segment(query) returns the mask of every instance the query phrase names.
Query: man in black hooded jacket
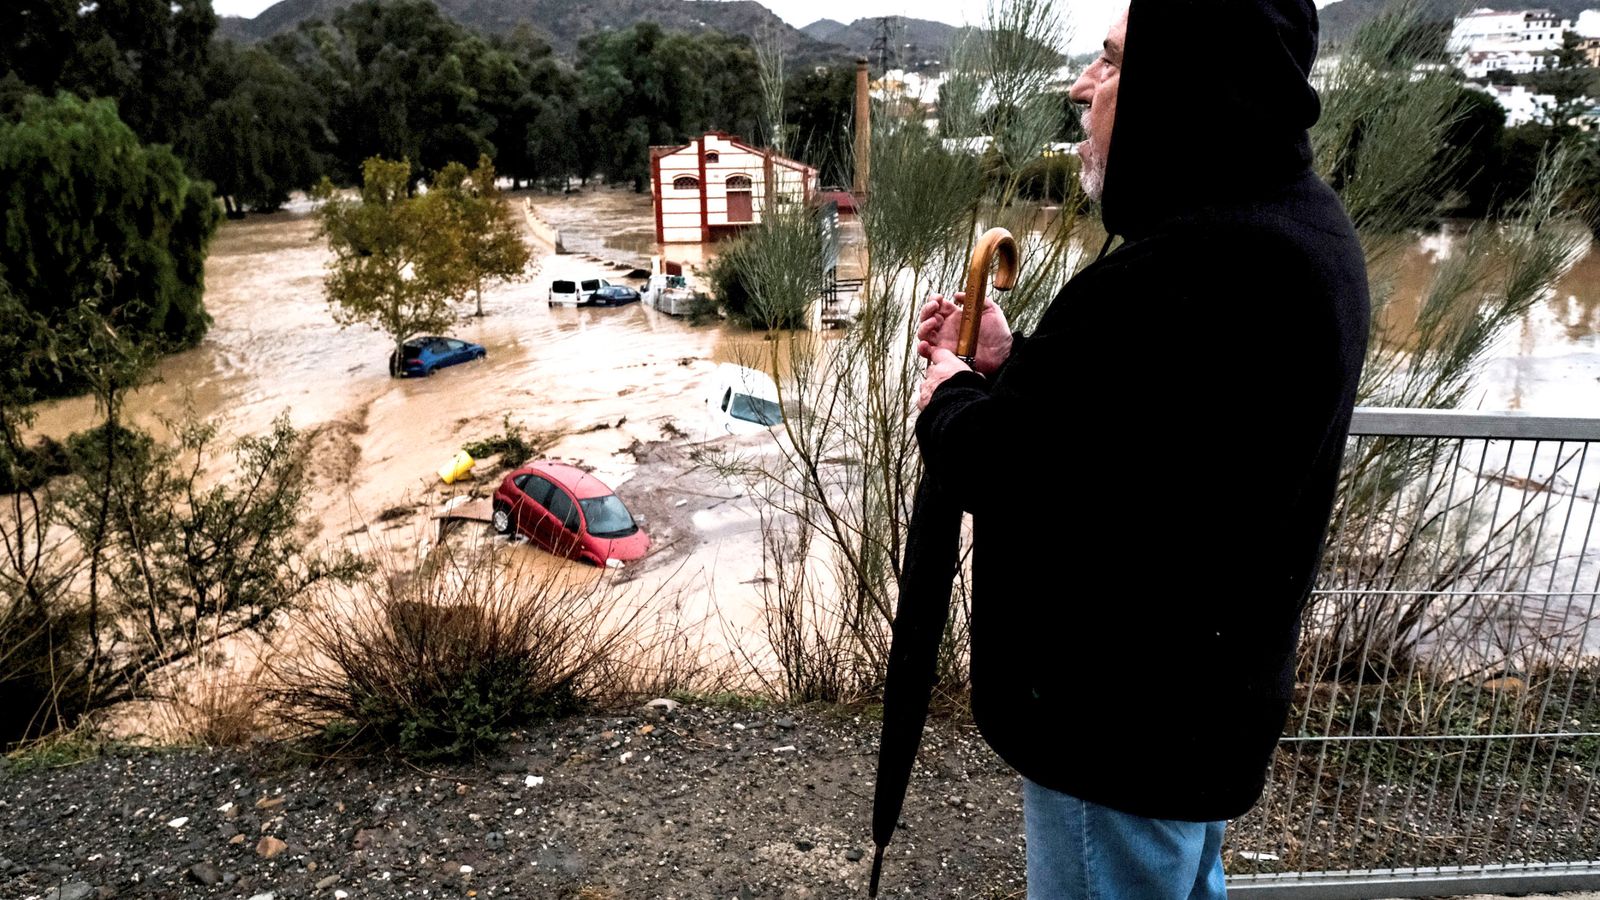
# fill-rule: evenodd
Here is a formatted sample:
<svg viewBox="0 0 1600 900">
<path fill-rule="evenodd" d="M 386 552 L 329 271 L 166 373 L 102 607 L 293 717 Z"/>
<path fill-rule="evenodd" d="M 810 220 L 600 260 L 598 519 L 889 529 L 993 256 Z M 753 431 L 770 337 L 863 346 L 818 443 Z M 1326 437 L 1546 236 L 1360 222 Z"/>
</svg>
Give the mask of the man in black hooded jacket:
<svg viewBox="0 0 1600 900">
<path fill-rule="evenodd" d="M 918 350 L 930 360 L 916 428 L 927 477 L 973 515 L 972 683 L 974 715 L 989 744 L 1023 775 L 1031 897 L 1157 900 L 1222 896 L 1221 827 L 1256 803 L 1288 709 L 1300 615 L 1319 559 L 1366 344 L 1369 308 L 1363 252 L 1337 197 L 1312 171 L 1307 131 L 1321 110 L 1308 78 L 1318 41 L 1312 0 L 1135 0 L 1073 92 L 1089 134 L 1079 149 L 1085 188 L 1101 200 L 1104 224 L 1121 242 L 1065 285 L 1030 336 L 1008 335 L 998 308 L 986 309 L 987 334 L 971 370 L 954 356 L 954 305 L 937 297 L 924 309 Z"/>
</svg>

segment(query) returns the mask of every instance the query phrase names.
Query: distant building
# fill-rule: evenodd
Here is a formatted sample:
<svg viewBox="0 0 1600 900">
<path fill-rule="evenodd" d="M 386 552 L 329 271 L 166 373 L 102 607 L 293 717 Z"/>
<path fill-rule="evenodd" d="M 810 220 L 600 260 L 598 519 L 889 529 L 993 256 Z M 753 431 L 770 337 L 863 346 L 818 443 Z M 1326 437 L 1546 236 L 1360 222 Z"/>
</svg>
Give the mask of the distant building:
<svg viewBox="0 0 1600 900">
<path fill-rule="evenodd" d="M 1547 67 L 1546 54 L 1520 51 L 1470 51 L 1459 55 L 1456 65 L 1467 79 L 1485 79 L 1493 72 L 1502 72 L 1513 75 L 1520 75 L 1540 71 Z"/>
<path fill-rule="evenodd" d="M 1584 65 L 1591 67 L 1600 67 L 1600 37 L 1588 37 L 1580 39 L 1576 48 L 1584 55 Z"/>
<path fill-rule="evenodd" d="M 1564 32 L 1574 28 L 1574 23 L 1544 9 L 1502 11 L 1480 8 L 1456 19 L 1446 48 L 1456 59 L 1456 64 L 1468 78 L 1485 78 L 1490 72 L 1501 71 L 1511 74 L 1525 74 L 1542 70 L 1553 64 L 1554 53 L 1561 48 Z"/>
<path fill-rule="evenodd" d="M 817 188 L 817 169 L 742 142 L 738 137 L 713 131 L 685 145 L 650 148 L 657 242 L 662 243 L 701 243 L 719 240 L 760 221 L 768 203 L 808 202 Z"/>
<path fill-rule="evenodd" d="M 1522 85 L 1467 85 L 1472 89 L 1488 93 L 1506 113 L 1506 126 L 1512 127 L 1533 122 L 1549 124 L 1550 115 L 1556 104 L 1555 96 L 1548 94 L 1535 94 Z"/>
<path fill-rule="evenodd" d="M 1453 54 L 1471 51 L 1520 50 L 1531 52 L 1551 52 L 1561 47 L 1563 32 L 1574 28 L 1572 20 L 1564 20 L 1554 13 L 1543 9 L 1504 11 L 1479 8 L 1455 20 L 1447 46 Z"/>
</svg>

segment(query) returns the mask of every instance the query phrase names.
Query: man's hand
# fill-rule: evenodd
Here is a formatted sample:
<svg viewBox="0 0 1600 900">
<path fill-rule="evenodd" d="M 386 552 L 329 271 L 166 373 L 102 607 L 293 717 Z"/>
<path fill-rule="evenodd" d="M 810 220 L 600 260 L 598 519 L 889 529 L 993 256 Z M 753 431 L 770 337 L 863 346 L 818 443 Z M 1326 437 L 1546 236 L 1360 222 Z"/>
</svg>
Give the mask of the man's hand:
<svg viewBox="0 0 1600 900">
<path fill-rule="evenodd" d="M 952 352 L 942 348 L 933 348 L 930 363 L 924 374 L 917 401 L 919 410 L 925 409 L 936 389 L 948 378 L 960 372 L 972 370 Z"/>
<path fill-rule="evenodd" d="M 954 352 L 959 337 L 960 321 L 960 307 L 957 303 L 965 297 L 965 293 L 957 292 L 953 301 L 940 295 L 931 295 L 929 301 L 920 312 L 917 352 L 922 357 L 931 361 L 933 351 L 940 348 Z M 975 355 L 974 367 L 980 374 L 989 375 L 999 368 L 1009 356 L 1012 344 L 1012 335 L 1002 311 L 993 301 L 986 298 L 979 329 L 978 346 Z"/>
</svg>

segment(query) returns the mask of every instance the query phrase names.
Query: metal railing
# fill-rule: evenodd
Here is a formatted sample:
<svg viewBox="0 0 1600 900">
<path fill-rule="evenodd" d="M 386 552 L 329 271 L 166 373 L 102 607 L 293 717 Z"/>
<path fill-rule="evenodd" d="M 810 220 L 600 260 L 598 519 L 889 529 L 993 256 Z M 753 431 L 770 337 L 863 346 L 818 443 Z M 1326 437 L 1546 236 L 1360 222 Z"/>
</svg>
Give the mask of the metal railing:
<svg viewBox="0 0 1600 900">
<path fill-rule="evenodd" d="M 1600 811 L 1590 809 L 1600 777 L 1600 627 L 1595 619 L 1600 586 L 1600 420 L 1434 411 L 1357 409 L 1319 578 L 1304 617 L 1293 707 L 1261 803 L 1231 826 L 1226 856 L 1230 891 L 1244 897 L 1357 898 L 1600 888 Z"/>
</svg>

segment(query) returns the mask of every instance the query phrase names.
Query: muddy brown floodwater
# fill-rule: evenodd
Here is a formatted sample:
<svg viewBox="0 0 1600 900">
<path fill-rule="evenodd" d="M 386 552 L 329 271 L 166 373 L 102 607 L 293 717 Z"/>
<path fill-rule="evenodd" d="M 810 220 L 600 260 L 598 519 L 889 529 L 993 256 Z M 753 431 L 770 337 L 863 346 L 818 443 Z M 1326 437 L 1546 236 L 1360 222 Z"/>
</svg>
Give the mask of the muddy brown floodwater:
<svg viewBox="0 0 1600 900">
<path fill-rule="evenodd" d="M 486 289 L 483 318 L 462 317 L 448 333 L 486 346 L 486 360 L 440 370 L 429 378 L 397 380 L 387 376 L 388 338 L 368 327 L 335 325 L 321 287 L 329 254 L 310 214 L 280 212 L 223 225 L 207 261 L 205 303 L 214 323 L 199 347 L 162 359 L 154 382 L 129 396 L 126 413 L 133 423 L 156 430 L 187 407 L 236 436 L 262 432 L 285 410 L 297 428 L 313 432 L 315 488 L 308 513 L 320 541 L 406 560 L 435 539 L 437 527 L 430 515 L 451 496 L 491 493 L 499 475 L 444 487 L 435 471 L 465 443 L 497 434 L 506 415 L 530 431 L 564 433 L 545 454 L 590 468 L 636 511 L 657 549 L 621 574 L 647 592 L 669 582 L 685 621 L 708 621 L 713 638 L 758 626 L 759 522 L 740 488 L 694 470 L 685 448 L 708 433 L 700 386 L 719 361 L 744 356 L 762 338 L 713 326 L 694 327 L 638 304 L 616 309 L 551 308 L 545 300 L 551 278 L 605 277 L 620 282 L 627 271 L 586 253 L 558 255 L 532 237 L 537 269 L 529 279 Z M 582 205 L 603 233 L 627 234 L 640 199 L 597 192 L 580 198 L 554 198 L 569 220 Z M 86 397 L 42 405 L 34 430 L 60 438 L 94 423 L 93 403 Z M 532 547 L 521 547 L 536 565 L 567 565 Z M 471 523 L 454 531 L 477 537 L 488 528 Z"/>
<path fill-rule="evenodd" d="M 655 252 L 649 197 L 618 190 L 531 198 L 541 218 L 561 229 L 571 253 L 559 255 L 533 237 L 537 271 L 525 281 L 491 287 L 484 296 L 485 317 L 460 319 L 449 333 L 487 346 L 488 359 L 411 381 L 387 377 L 388 338 L 370 328 L 336 326 L 321 290 L 328 252 L 309 213 L 287 212 L 224 224 L 207 258 L 206 306 L 215 322 L 200 346 L 162 360 L 155 382 L 128 398 L 129 419 L 156 431 L 187 407 L 235 436 L 262 432 L 282 412 L 300 429 L 314 431 L 315 485 L 309 515 L 319 541 L 412 561 L 438 537 L 431 514 L 450 497 L 490 493 L 493 477 L 443 487 L 434 471 L 464 443 L 497 434 L 506 415 L 532 432 L 562 432 L 546 455 L 590 467 L 634 509 L 656 544 L 651 555 L 619 576 L 647 592 L 666 586 L 680 621 L 702 622 L 713 645 L 762 629 L 760 587 L 763 570 L 757 508 L 742 488 L 694 465 L 693 448 L 707 433 L 701 386 L 719 361 L 757 359 L 765 337 L 721 326 L 693 326 L 639 305 L 615 309 L 550 308 L 545 299 L 551 278 L 606 277 L 618 282 Z M 1600 257 L 1591 251 L 1488 359 L 1480 387 L 1481 408 L 1592 416 L 1600 402 Z M 93 424 L 92 401 L 76 397 L 41 406 L 35 430 L 60 438 Z M 1419 283 L 1452 243 L 1448 236 L 1419 241 L 1406 270 Z M 537 549 L 522 547 L 532 566 L 565 566 Z M 704 261 L 703 249 L 673 247 L 668 255 L 689 262 Z M 457 527 L 451 540 L 481 538 L 488 526 Z M 1136 324 L 1121 339 L 1137 358 Z"/>
</svg>

